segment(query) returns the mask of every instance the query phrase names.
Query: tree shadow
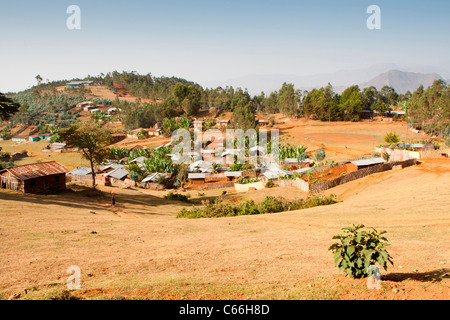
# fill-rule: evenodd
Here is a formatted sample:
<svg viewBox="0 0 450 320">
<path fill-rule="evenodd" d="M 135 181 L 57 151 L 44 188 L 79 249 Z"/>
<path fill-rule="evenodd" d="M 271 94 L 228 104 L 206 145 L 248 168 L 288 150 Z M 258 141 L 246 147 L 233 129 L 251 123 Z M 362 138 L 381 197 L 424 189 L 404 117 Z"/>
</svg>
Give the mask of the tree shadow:
<svg viewBox="0 0 450 320">
<path fill-rule="evenodd" d="M 397 282 L 401 282 L 407 280 L 413 280 L 423 282 L 440 282 L 444 279 L 450 278 L 450 269 L 442 268 L 444 269 L 439 269 L 431 271 L 420 273 L 392 273 L 385 275 L 380 278 L 383 280 Z"/>
</svg>

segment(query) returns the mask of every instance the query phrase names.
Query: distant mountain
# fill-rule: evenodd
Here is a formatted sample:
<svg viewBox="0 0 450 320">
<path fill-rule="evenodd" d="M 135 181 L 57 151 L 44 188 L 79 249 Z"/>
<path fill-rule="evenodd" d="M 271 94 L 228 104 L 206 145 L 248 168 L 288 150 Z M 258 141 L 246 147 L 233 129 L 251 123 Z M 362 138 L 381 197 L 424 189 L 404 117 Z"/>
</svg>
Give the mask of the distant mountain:
<svg viewBox="0 0 450 320">
<path fill-rule="evenodd" d="M 359 88 L 364 88 L 372 86 L 376 87 L 378 91 L 379 90 L 386 85 L 393 87 L 397 93 L 405 93 L 409 90 L 411 92 L 415 91 L 421 84 L 426 88 L 432 84 L 434 80 L 441 79 L 443 78 L 437 73 L 422 73 L 406 72 L 398 70 L 391 70 L 375 77 L 367 82 L 361 84 Z"/>
<path fill-rule="evenodd" d="M 370 85 L 373 80 L 395 70 L 403 70 L 403 73 L 420 75 L 425 74 L 425 77 L 419 76 L 408 76 L 404 81 L 400 81 L 401 76 L 397 76 L 392 75 L 392 79 L 400 78 L 392 82 L 396 85 L 393 87 L 401 92 L 409 90 L 415 91 L 420 84 L 429 85 L 433 80 L 441 78 L 437 72 L 447 78 L 450 74 L 447 70 L 436 67 L 418 66 L 414 67 L 408 66 L 401 66 L 390 63 L 373 65 L 367 68 L 347 70 L 340 70 L 335 72 L 319 74 L 305 75 L 300 76 L 293 74 L 252 74 L 221 81 L 205 81 L 201 83 L 204 87 L 215 88 L 219 86 L 224 87 L 228 86 L 239 87 L 243 89 L 247 89 L 250 94 L 254 95 L 259 94 L 263 91 L 267 93 L 274 91 L 279 90 L 284 82 L 293 83 L 297 89 L 308 90 L 325 86 L 329 83 L 333 84 L 334 91 L 340 93 L 348 87 L 355 84 Z M 386 79 L 378 79 L 377 85 L 383 85 L 389 83 L 390 78 L 386 76 Z M 429 74 L 434 75 L 430 77 L 431 81 L 427 78 Z M 417 82 L 412 80 L 417 78 Z M 410 78 L 411 84 L 408 84 Z"/>
<path fill-rule="evenodd" d="M 347 87 L 356 84 L 365 82 L 382 73 L 399 67 L 394 64 L 379 64 L 367 68 L 348 70 L 340 70 L 335 72 L 329 73 L 306 75 L 301 76 L 292 74 L 253 74 L 222 81 L 208 81 L 201 84 L 211 88 L 231 86 L 235 88 L 239 87 L 243 89 L 247 89 L 249 93 L 254 95 L 259 94 L 263 91 L 267 93 L 274 91 L 279 90 L 284 82 L 294 84 L 296 88 L 304 90 L 310 90 L 314 88 L 319 88 L 331 83 L 336 92 L 341 92 Z"/>
</svg>

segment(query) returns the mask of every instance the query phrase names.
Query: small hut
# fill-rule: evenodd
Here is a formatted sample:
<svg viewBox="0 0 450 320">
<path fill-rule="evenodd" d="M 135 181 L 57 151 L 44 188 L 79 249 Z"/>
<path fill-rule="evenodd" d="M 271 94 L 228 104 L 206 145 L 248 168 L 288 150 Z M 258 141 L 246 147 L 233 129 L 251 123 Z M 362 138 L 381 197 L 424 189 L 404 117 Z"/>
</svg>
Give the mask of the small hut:
<svg viewBox="0 0 450 320">
<path fill-rule="evenodd" d="M 68 170 L 60 164 L 55 161 L 48 162 L 36 163 L 14 167 L 8 168 L 0 171 L 0 187 L 12 190 L 20 191 L 24 193 L 40 193 L 52 191 L 63 190 L 66 188 L 66 174 Z"/>
</svg>

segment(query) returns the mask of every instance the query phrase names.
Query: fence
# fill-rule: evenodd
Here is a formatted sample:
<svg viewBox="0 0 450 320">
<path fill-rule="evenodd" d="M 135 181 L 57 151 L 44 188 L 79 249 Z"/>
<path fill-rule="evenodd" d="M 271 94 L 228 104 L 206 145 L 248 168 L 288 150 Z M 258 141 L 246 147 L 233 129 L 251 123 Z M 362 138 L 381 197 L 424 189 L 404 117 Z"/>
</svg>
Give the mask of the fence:
<svg viewBox="0 0 450 320">
<path fill-rule="evenodd" d="M 248 189 L 251 189 L 260 190 L 265 188 L 264 182 L 262 180 L 257 182 L 252 183 L 242 184 L 235 183 L 234 185 L 236 192 L 245 192 L 250 190 Z"/>
<path fill-rule="evenodd" d="M 286 179 L 279 180 L 274 183 L 276 183 L 281 187 L 293 186 L 305 192 L 309 192 L 309 183 L 301 179 L 297 178 L 294 180 L 284 180 Z"/>
<path fill-rule="evenodd" d="M 331 180 L 323 181 L 315 183 L 309 185 L 309 190 L 312 192 L 320 192 L 351 181 L 365 177 L 365 176 L 380 172 L 391 170 L 395 167 L 400 166 L 403 168 L 411 166 L 416 164 L 417 160 L 415 159 L 409 159 L 404 161 L 397 161 L 385 163 L 362 169 Z"/>
</svg>

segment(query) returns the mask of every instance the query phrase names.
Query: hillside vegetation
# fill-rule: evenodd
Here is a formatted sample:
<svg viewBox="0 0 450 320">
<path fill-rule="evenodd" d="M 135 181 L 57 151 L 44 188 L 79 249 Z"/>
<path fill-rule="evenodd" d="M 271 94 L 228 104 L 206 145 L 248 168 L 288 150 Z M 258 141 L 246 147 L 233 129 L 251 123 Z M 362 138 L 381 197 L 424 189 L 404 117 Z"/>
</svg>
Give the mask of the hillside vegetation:
<svg viewBox="0 0 450 320">
<path fill-rule="evenodd" d="M 165 119 L 183 116 L 188 117 L 199 117 L 205 109 L 211 117 L 217 117 L 226 112 L 232 112 L 231 126 L 245 129 L 257 126 L 255 114 L 266 116 L 279 113 L 296 118 L 302 117 L 324 121 L 359 121 L 363 110 L 376 112 L 381 115 L 385 115 L 394 109 L 405 111 L 410 125 L 424 130 L 428 133 L 440 136 L 448 136 L 450 131 L 450 88 L 443 80 L 436 80 L 427 90 L 422 86 L 412 93 L 398 94 L 392 87 L 386 86 L 379 90 L 372 86 L 362 89 L 356 85 L 348 87 L 342 94 L 336 93 L 331 85 L 309 91 L 303 91 L 295 88 L 293 84 L 283 83 L 280 89 L 266 96 L 263 92 L 253 97 L 245 90 L 231 87 L 210 89 L 181 78 L 155 77 L 150 74 L 142 75 L 132 72 L 115 72 L 93 77 L 89 76 L 81 80 L 91 80 L 98 84 L 102 84 L 115 94 L 115 99 L 103 99 L 99 97 L 93 97 L 91 87 L 57 89 L 68 81 L 60 81 L 37 85 L 29 90 L 8 95 L 22 105 L 19 112 L 11 118 L 6 130 L 20 124 L 35 126 L 39 128 L 50 125 L 56 128 L 66 128 L 80 119 L 80 112 L 72 110 L 76 104 L 85 100 L 118 108 L 124 129 L 129 130 L 142 127 L 147 128 L 163 123 Z M 134 101 L 118 99 L 124 89 L 135 97 Z"/>
</svg>

